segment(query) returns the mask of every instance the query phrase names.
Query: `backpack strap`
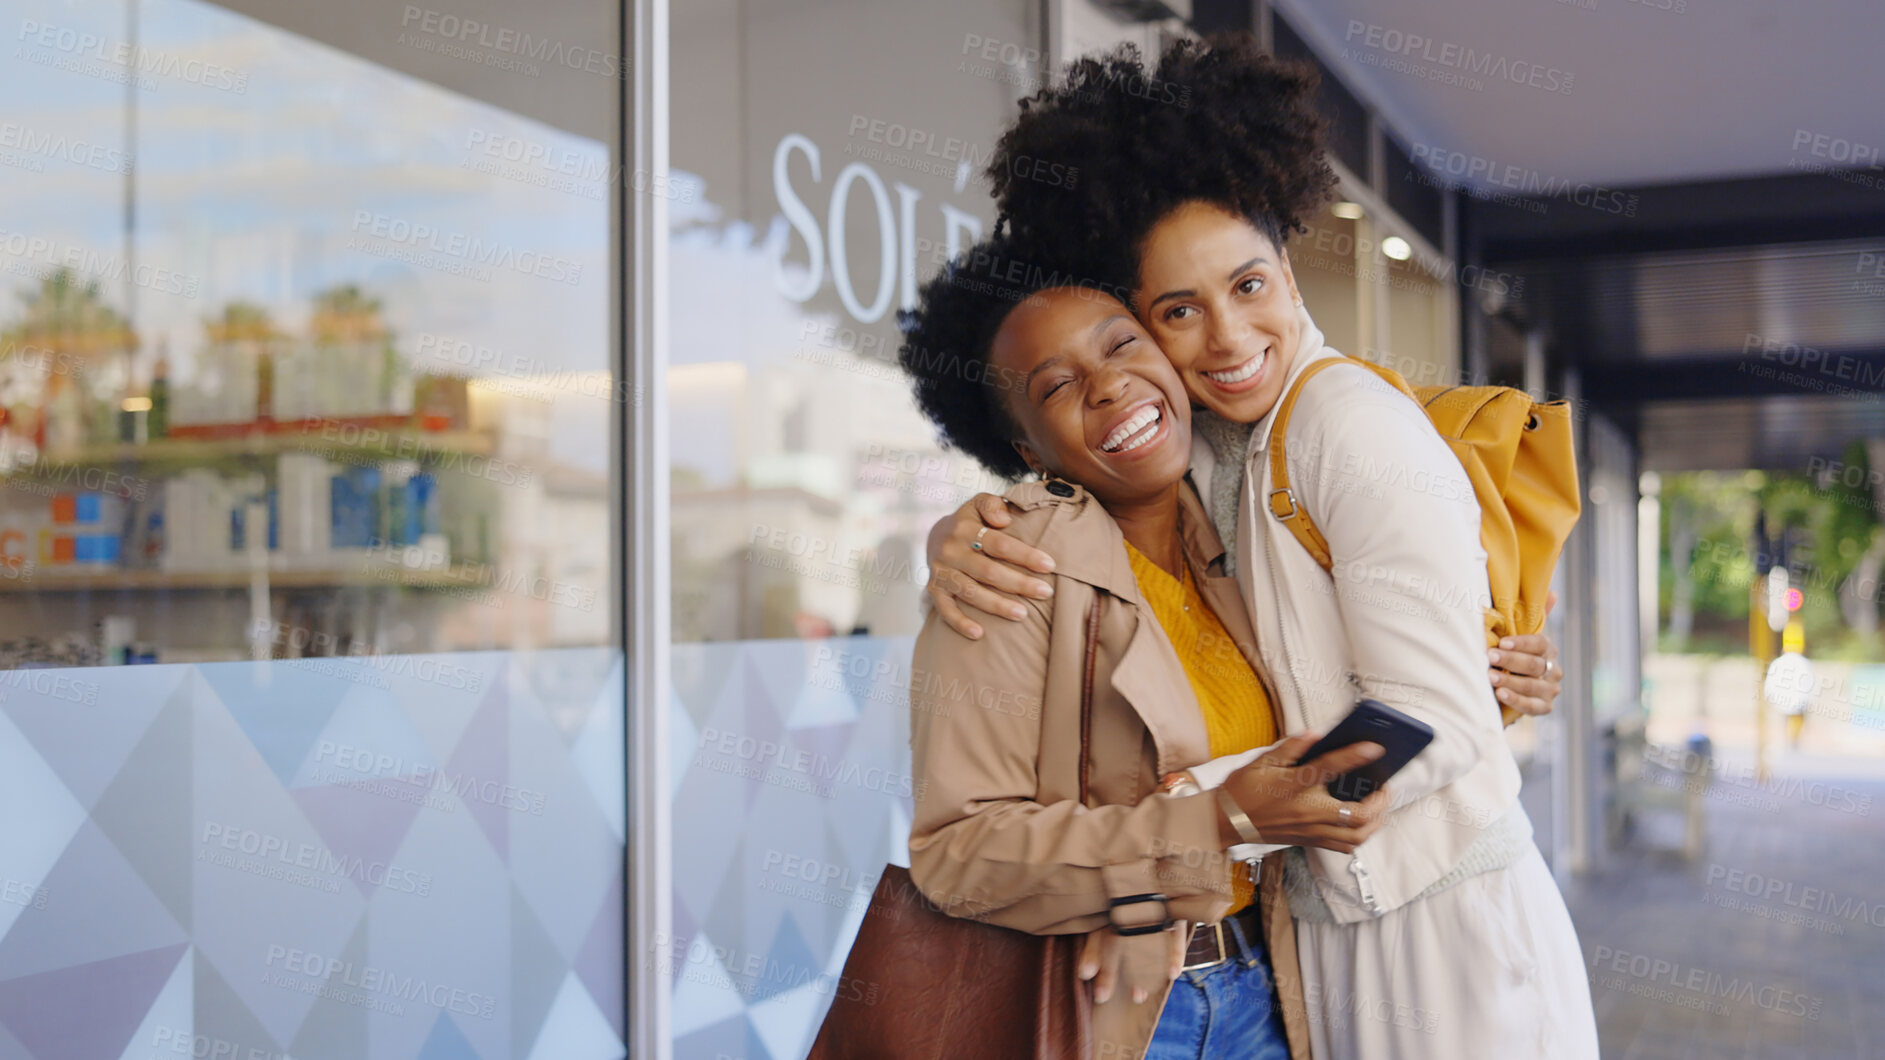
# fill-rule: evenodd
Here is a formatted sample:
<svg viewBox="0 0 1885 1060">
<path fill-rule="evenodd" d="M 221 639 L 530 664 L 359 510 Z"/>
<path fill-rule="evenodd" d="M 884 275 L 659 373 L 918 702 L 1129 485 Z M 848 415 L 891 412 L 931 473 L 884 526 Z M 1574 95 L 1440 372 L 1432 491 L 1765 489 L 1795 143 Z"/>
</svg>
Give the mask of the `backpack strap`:
<svg viewBox="0 0 1885 1060">
<path fill-rule="evenodd" d="M 1368 369 L 1411 398 L 1415 397 L 1397 373 L 1364 360 L 1344 356 L 1321 359 L 1307 366 L 1278 402 L 1269 442 L 1272 489 L 1267 500 L 1271 513 L 1284 524 L 1325 571 L 1332 570 L 1332 556 L 1326 540 L 1293 494 L 1286 459 L 1285 441 L 1288 423 L 1295 403 L 1304 385 L 1319 371 L 1338 364 L 1355 364 Z"/>
<path fill-rule="evenodd" d="M 1297 399 L 1305 383 L 1319 371 L 1348 358 L 1330 358 L 1308 365 L 1279 400 L 1270 434 L 1269 446 L 1272 489 L 1267 500 L 1272 515 L 1284 524 L 1325 571 L 1332 569 L 1332 558 L 1326 540 L 1294 496 L 1288 472 L 1284 442 L 1290 417 Z"/>
</svg>

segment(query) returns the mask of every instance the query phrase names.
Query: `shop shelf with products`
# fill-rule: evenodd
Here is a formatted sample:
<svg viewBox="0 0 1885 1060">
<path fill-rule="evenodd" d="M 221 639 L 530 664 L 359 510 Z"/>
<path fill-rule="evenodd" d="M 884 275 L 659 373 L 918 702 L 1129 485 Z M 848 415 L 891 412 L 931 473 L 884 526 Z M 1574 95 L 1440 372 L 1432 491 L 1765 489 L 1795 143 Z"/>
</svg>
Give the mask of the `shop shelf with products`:
<svg viewBox="0 0 1885 1060">
<path fill-rule="evenodd" d="M 0 655 L 30 666 L 74 657 L 57 644 L 89 644 L 84 661 L 210 661 L 299 651 L 291 645 L 257 643 L 257 628 L 319 629 L 314 654 L 366 645 L 368 653 L 464 650 L 558 642 L 595 635 L 594 587 L 570 557 L 588 554 L 587 513 L 606 510 L 606 495 L 571 497 L 547 444 L 552 406 L 536 389 L 459 374 L 456 361 L 433 373 L 408 361 L 370 293 L 346 284 L 315 294 L 312 316 L 278 327 L 267 308 L 232 301 L 203 323 L 202 339 L 172 353 L 175 334 L 145 344 L 102 309 L 103 292 L 74 287 L 75 323 L 0 320 L 0 644 L 16 644 Z M 104 617 L 126 632 L 114 638 L 98 633 Z"/>
</svg>

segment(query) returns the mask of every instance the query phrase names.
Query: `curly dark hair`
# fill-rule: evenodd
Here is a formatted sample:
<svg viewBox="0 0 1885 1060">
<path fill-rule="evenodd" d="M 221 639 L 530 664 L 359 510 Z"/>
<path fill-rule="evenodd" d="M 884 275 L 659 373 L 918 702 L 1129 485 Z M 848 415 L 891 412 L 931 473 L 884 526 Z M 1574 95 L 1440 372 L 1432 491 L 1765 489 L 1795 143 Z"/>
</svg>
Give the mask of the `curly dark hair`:
<svg viewBox="0 0 1885 1060">
<path fill-rule="evenodd" d="M 1086 288 L 1125 301 L 1126 291 L 1067 267 L 1050 264 L 1050 258 L 997 225 L 996 234 L 962 253 L 922 287 L 917 306 L 899 317 L 904 334 L 898 361 L 912 379 L 916 401 L 948 447 L 967 454 L 995 474 L 1011 480 L 1023 479 L 1031 470 L 1010 443 L 1021 433 L 1003 404 L 1004 396 L 1021 389 L 1023 381 L 1012 372 L 989 363 L 990 347 L 1003 322 L 1018 303 L 1042 291 L 1062 287 Z"/>
<path fill-rule="evenodd" d="M 1246 33 L 1174 42 L 1150 71 L 1132 45 L 1072 63 L 1060 79 L 1021 102 L 1022 114 L 999 142 L 988 169 L 1000 211 L 1018 236 L 1126 288 L 1136 288 L 1139 252 L 1152 227 L 1173 209 L 1189 201 L 1206 201 L 1248 219 L 1278 246 L 1327 200 L 1337 180 L 1322 150 L 1325 122 L 1312 107 L 1319 76 L 1312 67 L 1263 55 Z M 1072 180 L 1040 180 L 1042 174 L 1074 173 Z"/>
</svg>

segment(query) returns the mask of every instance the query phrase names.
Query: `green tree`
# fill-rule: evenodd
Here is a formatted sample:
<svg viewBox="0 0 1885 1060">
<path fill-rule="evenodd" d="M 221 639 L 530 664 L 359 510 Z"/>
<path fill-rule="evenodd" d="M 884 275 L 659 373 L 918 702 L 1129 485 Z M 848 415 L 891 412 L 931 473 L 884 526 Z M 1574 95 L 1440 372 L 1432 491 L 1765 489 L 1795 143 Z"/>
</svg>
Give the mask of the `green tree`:
<svg viewBox="0 0 1885 1060">
<path fill-rule="evenodd" d="M 1885 569 L 1885 529 L 1879 517 L 1881 497 L 1872 485 L 1867 445 L 1855 442 L 1843 455 L 1843 461 L 1812 474 L 1787 472 L 1692 472 L 1667 475 L 1661 489 L 1662 536 L 1661 607 L 1668 620 L 1663 639 L 1668 651 L 1692 650 L 1705 627 L 1732 650 L 1744 650 L 1750 588 L 1760 568 L 1785 559 L 1790 586 L 1802 590 L 1801 618 L 1815 655 L 1876 655 L 1879 622 L 1880 578 Z M 1753 540 L 1757 514 L 1764 517 L 1769 538 L 1785 538 L 1780 548 Z"/>
<path fill-rule="evenodd" d="M 212 342 L 264 342 L 280 338 L 267 309 L 257 304 L 243 301 L 236 301 L 225 304 L 221 318 L 206 321 L 206 330 Z"/>
<path fill-rule="evenodd" d="M 24 306 L 20 317 L 0 332 L 0 361 L 32 357 L 45 367 L 43 391 L 36 383 L 9 397 L 8 420 L 24 434 L 38 436 L 54 446 L 78 444 L 88 437 L 110 437 L 115 409 L 114 394 L 99 392 L 111 389 L 111 380 L 128 376 L 129 363 L 113 363 L 113 357 L 128 359 L 139 343 L 126 318 L 104 302 L 98 280 L 82 280 L 72 269 L 60 268 L 41 278 L 37 289 L 21 295 Z M 78 433 L 60 436 L 56 424 L 67 423 Z M 54 406 L 74 411 L 71 417 L 54 418 Z M 30 380 L 38 370 L 26 373 Z"/>
<path fill-rule="evenodd" d="M 404 360 L 396 350 L 393 333 L 384 319 L 382 301 L 366 294 L 357 284 L 343 284 L 315 294 L 310 329 L 316 348 L 348 358 L 355 366 L 371 373 L 369 380 L 376 408 L 388 408 L 406 368 Z"/>
<path fill-rule="evenodd" d="M 1666 638 L 1670 651 L 1688 651 L 1695 632 L 1695 617 L 1699 613 L 1718 619 L 1746 618 L 1746 594 L 1753 577 L 1755 558 L 1748 552 L 1755 514 L 1755 492 L 1764 481 L 1762 473 L 1686 472 L 1666 476 L 1661 489 L 1662 570 L 1660 580 L 1661 612 L 1668 616 Z"/>
<path fill-rule="evenodd" d="M 1770 515 L 1794 533 L 1798 546 L 1789 557 L 1790 575 L 1803 591 L 1802 617 L 1810 643 L 1875 639 L 1878 631 L 1878 584 L 1880 565 L 1885 562 L 1885 534 L 1881 530 L 1867 444 L 1855 441 L 1843 452 L 1841 461 L 1820 471 L 1819 475 L 1775 478 L 1761 498 Z"/>
<path fill-rule="evenodd" d="M 102 299 L 98 280 L 82 281 L 71 269 L 61 268 L 42 278 L 37 291 L 23 294 L 24 310 L 20 318 L 0 333 L 0 359 L 6 359 L 27 346 L 82 363 L 96 363 L 113 354 L 134 350 L 138 342 L 128 322 Z"/>
</svg>

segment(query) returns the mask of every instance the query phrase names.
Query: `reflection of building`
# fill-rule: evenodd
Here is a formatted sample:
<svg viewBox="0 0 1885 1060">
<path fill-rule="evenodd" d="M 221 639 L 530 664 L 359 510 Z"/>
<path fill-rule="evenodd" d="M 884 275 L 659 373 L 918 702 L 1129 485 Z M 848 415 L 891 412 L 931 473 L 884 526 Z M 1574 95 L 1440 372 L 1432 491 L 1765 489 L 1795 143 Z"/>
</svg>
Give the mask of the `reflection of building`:
<svg viewBox="0 0 1885 1060">
<path fill-rule="evenodd" d="M 569 124 L 542 126 L 503 102 L 504 78 L 468 94 L 275 29 L 285 5 L 239 4 L 264 21 L 185 0 L 142 12 L 144 31 L 253 64 L 257 94 L 171 80 L 141 102 L 135 123 L 120 121 L 121 90 L 87 101 L 96 79 L 31 63 L 0 76 L 9 113 L 65 142 L 105 145 L 139 163 L 102 169 L 76 157 L 5 170 L 0 187 L 50 268 L 13 269 L 0 283 L 0 554 L 35 566 L 0 583 L 0 634 L 11 661 L 47 660 L 55 638 L 101 646 L 106 624 L 144 661 L 187 661 L 432 649 L 518 648 L 608 643 L 612 613 L 607 441 L 616 386 L 608 367 L 607 202 L 534 181 L 531 171 L 461 165 L 491 143 L 559 159 L 603 149 Z M 124 4 L 28 15 L 55 37 L 79 25 L 107 42 L 126 32 Z M 359 108 L 281 109 L 280 99 L 336 91 L 367 101 L 385 140 L 356 135 Z M 559 113 L 584 114 L 574 91 L 560 94 Z M 280 627 L 274 644 L 259 643 L 254 630 Z"/>
<path fill-rule="evenodd" d="M 621 11 L 560 0 L 496 11 L 314 6 L 278 0 L 25 0 L 9 6 L 9 59 L 0 65 L 0 779 L 11 826 L 0 845 L 0 1057 L 194 1053 L 413 1060 L 421 1056 L 622 1056 L 630 1052 L 622 903 L 654 887 L 624 880 L 624 819 L 626 675 L 616 619 L 631 582 L 623 576 L 622 424 L 633 421 L 618 312 L 625 220 L 612 210 L 627 82 L 580 67 L 620 69 Z M 456 30 L 473 22 L 524 51 L 500 53 Z"/>
<path fill-rule="evenodd" d="M 922 584 L 914 577 L 885 576 L 877 586 L 862 593 L 854 629 L 875 636 L 894 636 L 912 633 L 920 626 Z M 915 571 L 921 562 L 924 537 L 898 533 L 881 540 L 873 552 L 873 559 L 881 570 L 894 574 L 906 568 Z"/>
<path fill-rule="evenodd" d="M 500 644 L 546 647 L 606 642 L 611 624 L 608 486 L 606 476 L 560 462 L 549 449 L 551 425 L 557 406 L 496 387 L 473 385 L 471 406 L 499 438 L 491 464 L 483 467 L 481 485 L 488 498 L 494 559 L 476 571 L 488 587 L 480 591 L 466 589 L 463 602 L 440 615 L 435 650 L 453 650 Z"/>
<path fill-rule="evenodd" d="M 612 392 L 604 372 L 598 392 L 558 393 L 441 375 L 411 376 L 381 315 L 381 299 L 356 285 L 317 293 L 309 337 L 283 335 L 260 305 L 233 300 L 205 326 L 189 372 L 169 380 L 160 350 L 147 387 L 73 340 L 99 332 L 135 347 L 98 290 L 60 273 L 42 282 L 27 311 L 7 325 L 0 379 L 0 551 L 10 575 L 0 591 L 31 606 L 32 620 L 0 624 L 8 662 L 181 661 L 399 651 L 605 643 L 612 607 L 602 598 L 609 562 L 606 477 L 561 464 L 552 453 L 560 396 L 567 424 Z M 94 613 L 97 592 L 113 594 L 103 621 Z M 592 374 L 564 373 L 562 381 L 593 384 Z M 92 645 L 77 655 L 53 642 Z"/>
<path fill-rule="evenodd" d="M 468 422 L 443 431 L 341 428 L 208 439 L 172 438 L 139 445 L 96 446 L 45 458 L 0 477 L 0 537 L 32 565 L 0 582 L 7 615 L 0 637 L 34 636 L 10 650 L 13 663 L 49 657 L 51 641 L 66 633 L 91 642 L 101 613 L 115 616 L 152 662 L 248 658 L 258 621 L 280 629 L 269 649 L 275 657 L 593 644 L 606 641 L 610 631 L 608 489 L 604 476 L 559 462 L 548 447 L 550 405 L 473 387 Z M 365 504 L 360 532 L 383 536 L 396 521 L 419 526 L 411 489 L 394 480 L 402 467 L 409 483 L 423 472 L 435 491 L 436 533 L 379 544 L 344 542 L 330 532 L 350 522 L 338 503 L 344 483 L 378 481 L 377 492 L 342 502 Z M 192 515 L 183 506 L 235 502 L 217 483 L 245 484 L 272 523 L 259 577 L 246 550 L 231 545 L 233 509 Z M 311 465 L 317 478 L 309 504 L 283 497 L 297 470 Z M 95 537 L 121 542 L 110 557 L 85 551 Z M 39 559 L 55 542 L 65 549 L 58 561 Z M 205 548 L 204 537 L 221 538 L 221 549 Z M 318 540 L 312 551 L 284 547 Z"/>
<path fill-rule="evenodd" d="M 816 544 L 838 541 L 843 507 L 838 501 L 797 487 L 735 488 L 712 490 L 675 491 L 672 505 L 676 635 L 706 640 L 737 640 L 792 636 L 794 613 L 811 610 L 841 624 L 854 604 L 840 584 L 815 575 L 837 573 L 820 561 L 825 551 L 812 554 Z"/>
<path fill-rule="evenodd" d="M 864 625 L 874 633 L 913 632 L 920 619 L 916 600 L 921 557 L 909 542 L 924 540 L 928 526 L 969 494 L 927 488 L 900 468 L 964 468 L 965 458 L 939 450 L 896 366 L 834 350 L 814 361 L 801 347 L 790 358 L 748 370 L 739 365 L 709 364 L 677 369 L 672 407 L 677 436 L 716 440 L 704 455 L 677 448 L 673 502 L 676 638 L 714 640 L 794 636 L 794 614 L 815 615 L 840 633 Z M 739 468 L 729 484 L 716 469 Z M 798 329 L 776 342 L 788 349 Z"/>
</svg>

